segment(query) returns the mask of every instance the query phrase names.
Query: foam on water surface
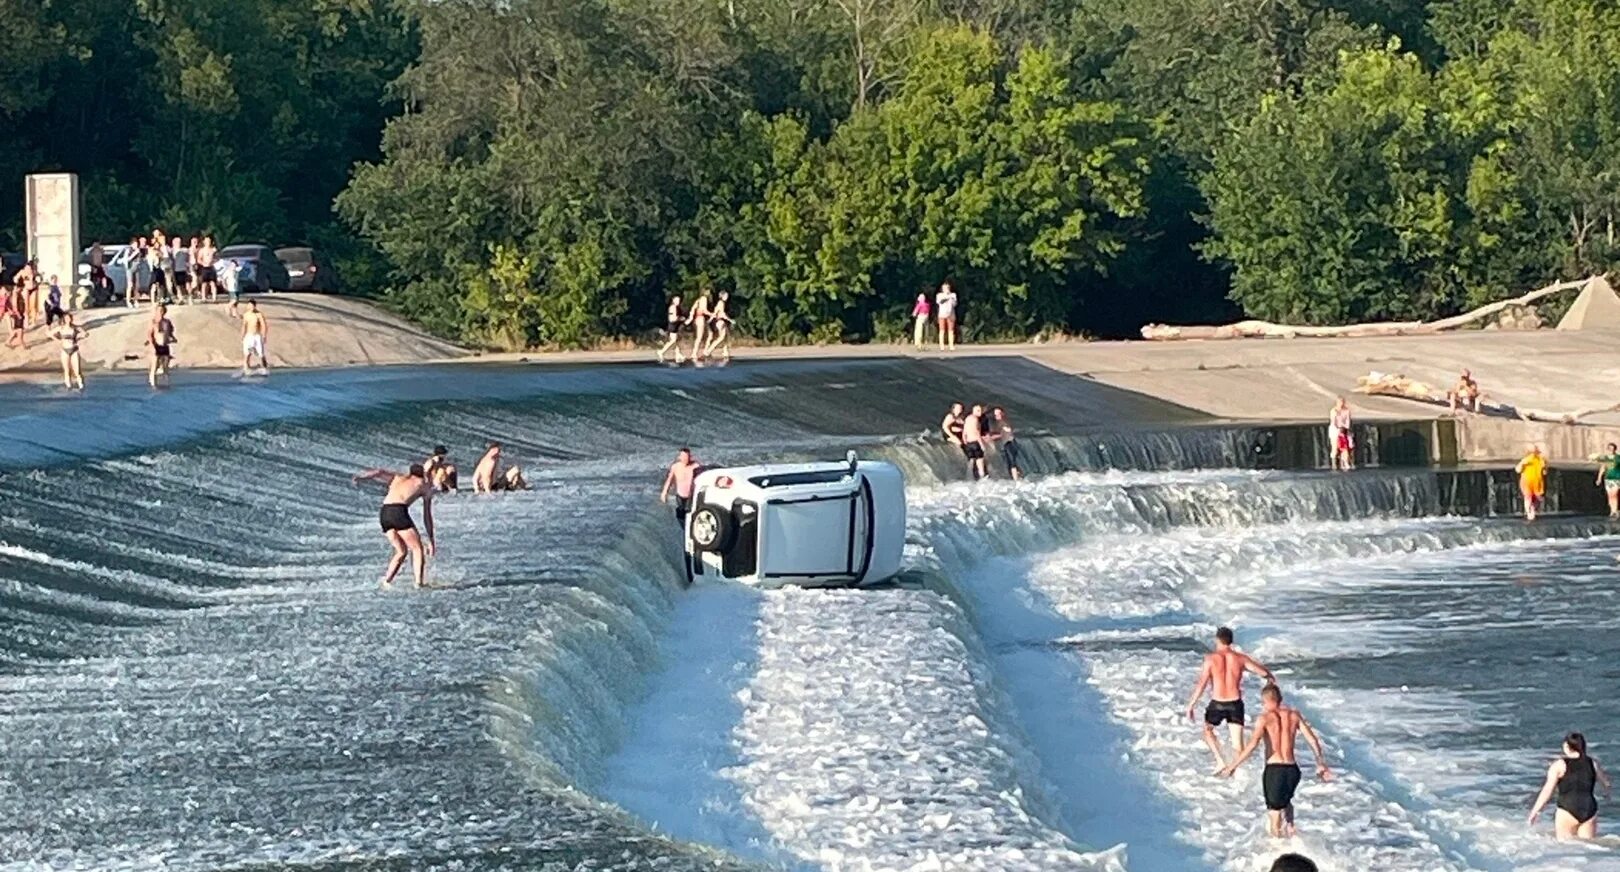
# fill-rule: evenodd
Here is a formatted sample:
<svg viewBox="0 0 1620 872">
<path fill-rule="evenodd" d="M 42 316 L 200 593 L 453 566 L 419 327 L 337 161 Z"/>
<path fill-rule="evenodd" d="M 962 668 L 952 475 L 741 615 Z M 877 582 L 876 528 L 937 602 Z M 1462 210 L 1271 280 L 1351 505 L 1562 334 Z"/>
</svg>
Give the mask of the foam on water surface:
<svg viewBox="0 0 1620 872">
<path fill-rule="evenodd" d="M 1491 620 L 1557 628 L 1566 618 L 1504 603 L 1499 591 L 1539 592 L 1522 567 L 1579 546 L 1530 538 L 1602 532 L 1601 522 L 1556 521 L 1533 527 L 1510 521 L 1412 517 L 1425 499 L 1422 475 L 1361 480 L 1221 473 L 1062 476 L 1028 488 L 954 486 L 919 494 L 912 551 L 964 604 L 996 656 L 999 676 L 1025 724 L 1068 717 L 1067 726 L 1028 727 L 1075 836 L 1094 841 L 1107 832 L 1126 838 L 1137 869 L 1264 869 L 1284 848 L 1301 848 L 1328 869 L 1432 869 L 1609 868 L 1603 848 L 1561 846 L 1523 831 L 1521 806 L 1536 789 L 1544 755 L 1515 747 L 1515 767 L 1480 765 L 1495 758 L 1469 734 L 1453 758 L 1435 746 L 1469 723 L 1492 724 L 1472 692 L 1397 688 L 1357 697 L 1323 661 L 1354 657 L 1376 673 L 1387 657 L 1418 656 L 1439 626 L 1455 633 L 1487 633 Z M 1330 752 L 1347 758 L 1349 769 L 1335 784 L 1306 784 L 1298 798 L 1303 834 L 1294 846 L 1264 838 L 1257 763 L 1232 782 L 1209 777 L 1214 761 L 1180 712 L 1215 624 L 1236 621 L 1243 641 L 1280 671 L 1292 697 L 1331 736 Z M 1109 814 L 1110 792 L 1130 790 L 1161 826 L 1132 826 Z M 1076 742 L 1107 743 L 1114 754 L 1085 754 L 1091 777 L 1066 775 Z M 1392 598 L 1351 607 L 1310 607 L 1375 589 Z M 1501 779 L 1517 785 L 1512 807 L 1479 786 Z M 1488 659 L 1451 680 L 1495 681 Z M 1239 492 L 1231 483 L 1242 480 L 1278 488 L 1274 495 Z M 1086 724 L 1086 705 L 1103 707 L 1106 724 Z M 1612 619 L 1608 611 L 1586 617 L 1589 629 L 1606 628 Z M 1456 580 L 1458 566 L 1495 568 Z M 1177 844 L 1194 852 L 1194 862 L 1174 855 Z M 1422 776 L 1436 770 L 1457 774 L 1442 781 Z M 1380 705 L 1398 692 L 1400 705 Z"/>
</svg>

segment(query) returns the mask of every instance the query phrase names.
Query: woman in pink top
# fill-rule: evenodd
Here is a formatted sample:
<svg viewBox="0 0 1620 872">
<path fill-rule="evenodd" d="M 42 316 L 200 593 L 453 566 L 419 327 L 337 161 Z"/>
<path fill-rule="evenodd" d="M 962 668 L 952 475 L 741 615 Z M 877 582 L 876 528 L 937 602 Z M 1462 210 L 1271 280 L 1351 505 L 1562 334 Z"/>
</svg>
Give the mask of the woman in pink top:
<svg viewBox="0 0 1620 872">
<path fill-rule="evenodd" d="M 931 308 L 926 293 L 918 293 L 912 313 L 915 322 L 914 329 L 914 346 L 918 348 L 922 347 L 924 343 L 926 328 L 931 316 Z"/>
</svg>

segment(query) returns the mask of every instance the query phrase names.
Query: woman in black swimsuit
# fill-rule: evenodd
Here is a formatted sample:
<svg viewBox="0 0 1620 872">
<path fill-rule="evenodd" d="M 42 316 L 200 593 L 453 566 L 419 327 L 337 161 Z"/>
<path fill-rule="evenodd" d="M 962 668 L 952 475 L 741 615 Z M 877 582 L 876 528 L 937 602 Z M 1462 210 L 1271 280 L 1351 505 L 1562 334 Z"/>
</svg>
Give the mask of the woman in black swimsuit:
<svg viewBox="0 0 1620 872">
<path fill-rule="evenodd" d="M 1606 800 L 1612 790 L 1609 778 L 1595 760 L 1586 755 L 1586 740 L 1582 734 L 1571 732 L 1564 741 L 1561 756 L 1550 765 L 1546 782 L 1530 812 L 1528 820 L 1533 826 L 1556 791 L 1555 831 L 1559 839 L 1591 839 L 1596 837 L 1598 828 L 1595 786 L 1601 783 Z"/>
<path fill-rule="evenodd" d="M 679 348 L 680 330 L 684 320 L 681 311 L 681 299 L 678 295 L 671 299 L 667 312 L 666 327 L 666 341 L 658 352 L 658 361 L 664 364 L 667 353 L 673 349 L 675 354 L 675 362 L 677 366 L 685 360 Z"/>
</svg>

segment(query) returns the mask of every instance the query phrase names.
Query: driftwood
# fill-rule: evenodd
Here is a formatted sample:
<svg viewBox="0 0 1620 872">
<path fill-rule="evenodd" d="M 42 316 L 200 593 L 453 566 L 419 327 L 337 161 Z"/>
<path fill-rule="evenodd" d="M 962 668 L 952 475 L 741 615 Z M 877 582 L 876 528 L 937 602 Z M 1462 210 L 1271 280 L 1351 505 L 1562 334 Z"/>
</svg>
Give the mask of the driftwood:
<svg viewBox="0 0 1620 872">
<path fill-rule="evenodd" d="M 1354 393 L 1396 397 L 1449 406 L 1448 392 L 1398 374 L 1373 372 L 1358 378 Z M 1481 414 L 1513 417 L 1526 421 L 1572 425 L 1589 416 L 1612 412 L 1620 412 L 1620 404 L 1561 412 L 1516 407 L 1505 404 L 1489 402 L 1482 393 L 1479 408 Z"/>
<path fill-rule="evenodd" d="M 1495 302 L 1456 316 L 1429 322 L 1377 322 L 1335 326 L 1308 326 L 1288 325 L 1256 320 L 1247 320 L 1220 326 L 1172 326 L 1160 324 L 1147 325 L 1140 329 L 1144 339 L 1165 341 L 1170 340 L 1304 337 L 1309 338 L 1422 335 L 1452 330 L 1487 318 L 1511 307 L 1529 305 L 1551 295 L 1583 287 L 1593 279 L 1588 279 L 1555 283 L 1512 299 Z"/>
</svg>

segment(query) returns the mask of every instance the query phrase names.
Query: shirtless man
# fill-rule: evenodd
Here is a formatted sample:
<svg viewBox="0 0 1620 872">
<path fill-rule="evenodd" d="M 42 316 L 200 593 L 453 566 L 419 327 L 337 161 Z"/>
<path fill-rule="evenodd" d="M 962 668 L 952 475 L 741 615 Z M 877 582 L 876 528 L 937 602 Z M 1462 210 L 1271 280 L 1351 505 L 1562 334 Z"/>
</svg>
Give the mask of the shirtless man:
<svg viewBox="0 0 1620 872">
<path fill-rule="evenodd" d="M 975 481 L 986 478 L 988 474 L 986 455 L 986 435 L 987 423 L 984 417 L 984 406 L 974 405 L 970 414 L 963 419 L 961 442 L 963 451 L 969 462 L 970 473 Z"/>
<path fill-rule="evenodd" d="M 1298 710 L 1282 705 L 1282 692 L 1276 684 L 1269 684 L 1262 691 L 1263 713 L 1257 722 L 1250 741 L 1234 761 L 1220 771 L 1221 777 L 1228 777 L 1253 754 L 1263 739 L 1267 745 L 1267 756 L 1263 779 L 1263 790 L 1268 813 L 1268 833 L 1275 838 L 1295 836 L 1293 797 L 1301 779 L 1301 771 L 1296 761 L 1295 746 L 1298 732 L 1303 730 L 1314 754 L 1317 776 L 1325 782 L 1333 779 L 1333 773 L 1325 763 L 1325 755 L 1316 732 Z"/>
<path fill-rule="evenodd" d="M 387 483 L 387 492 L 379 513 L 380 527 L 394 550 L 381 582 L 383 589 L 390 587 L 408 553 L 413 563 L 415 587 L 426 588 L 426 558 L 436 553 L 435 530 L 432 512 L 432 489 L 421 464 L 413 464 L 405 474 L 379 469 L 368 470 L 353 477 L 355 485 L 370 479 Z M 425 544 L 417 531 L 408 509 L 418 499 L 422 500 L 424 521 L 427 537 Z"/>
<path fill-rule="evenodd" d="M 423 463 L 424 472 L 435 489 L 441 494 L 458 490 L 458 470 L 450 461 L 449 450 L 446 446 L 438 445 L 430 456 Z"/>
<path fill-rule="evenodd" d="M 217 300 L 218 284 L 215 263 L 217 251 L 212 236 L 204 236 L 197 250 L 196 262 L 199 297 L 205 294 L 209 301 Z"/>
<path fill-rule="evenodd" d="M 241 317 L 243 358 L 242 375 L 247 376 L 250 372 L 250 364 L 255 355 L 258 359 L 260 374 L 267 374 L 268 364 L 265 345 L 268 333 L 268 326 L 264 315 L 259 311 L 255 300 L 248 300 L 247 310 Z"/>
<path fill-rule="evenodd" d="M 172 355 L 171 346 L 176 342 L 173 324 L 166 314 L 168 308 L 160 302 L 156 307 L 148 329 L 145 344 L 153 349 L 153 354 L 149 370 L 149 385 L 155 389 L 158 385 L 158 377 L 162 374 L 165 384 L 169 382 L 169 372 Z"/>
<path fill-rule="evenodd" d="M 660 493 L 660 503 L 667 503 L 670 492 L 673 488 L 676 499 L 674 513 L 678 522 L 684 526 L 684 520 L 691 506 L 694 479 L 701 466 L 693 459 L 691 449 L 682 446 L 678 452 L 676 460 L 670 465 Z"/>
<path fill-rule="evenodd" d="M 473 484 L 475 493 L 494 493 L 503 481 L 498 478 L 502 449 L 501 443 L 497 441 L 491 441 L 475 468 Z"/>
<path fill-rule="evenodd" d="M 1233 630 L 1223 626 L 1216 630 L 1216 650 L 1205 657 L 1198 681 L 1184 710 L 1189 720 L 1196 717 L 1196 707 L 1206 688 L 1210 688 L 1211 701 L 1205 709 L 1203 739 L 1215 757 L 1217 770 L 1227 764 L 1215 728 L 1224 722 L 1228 724 L 1234 751 L 1242 747 L 1245 716 L 1242 688 L 1243 673 L 1250 672 L 1262 676 L 1269 687 L 1275 685 L 1275 677 L 1270 670 L 1253 658 L 1233 648 Z"/>
</svg>

